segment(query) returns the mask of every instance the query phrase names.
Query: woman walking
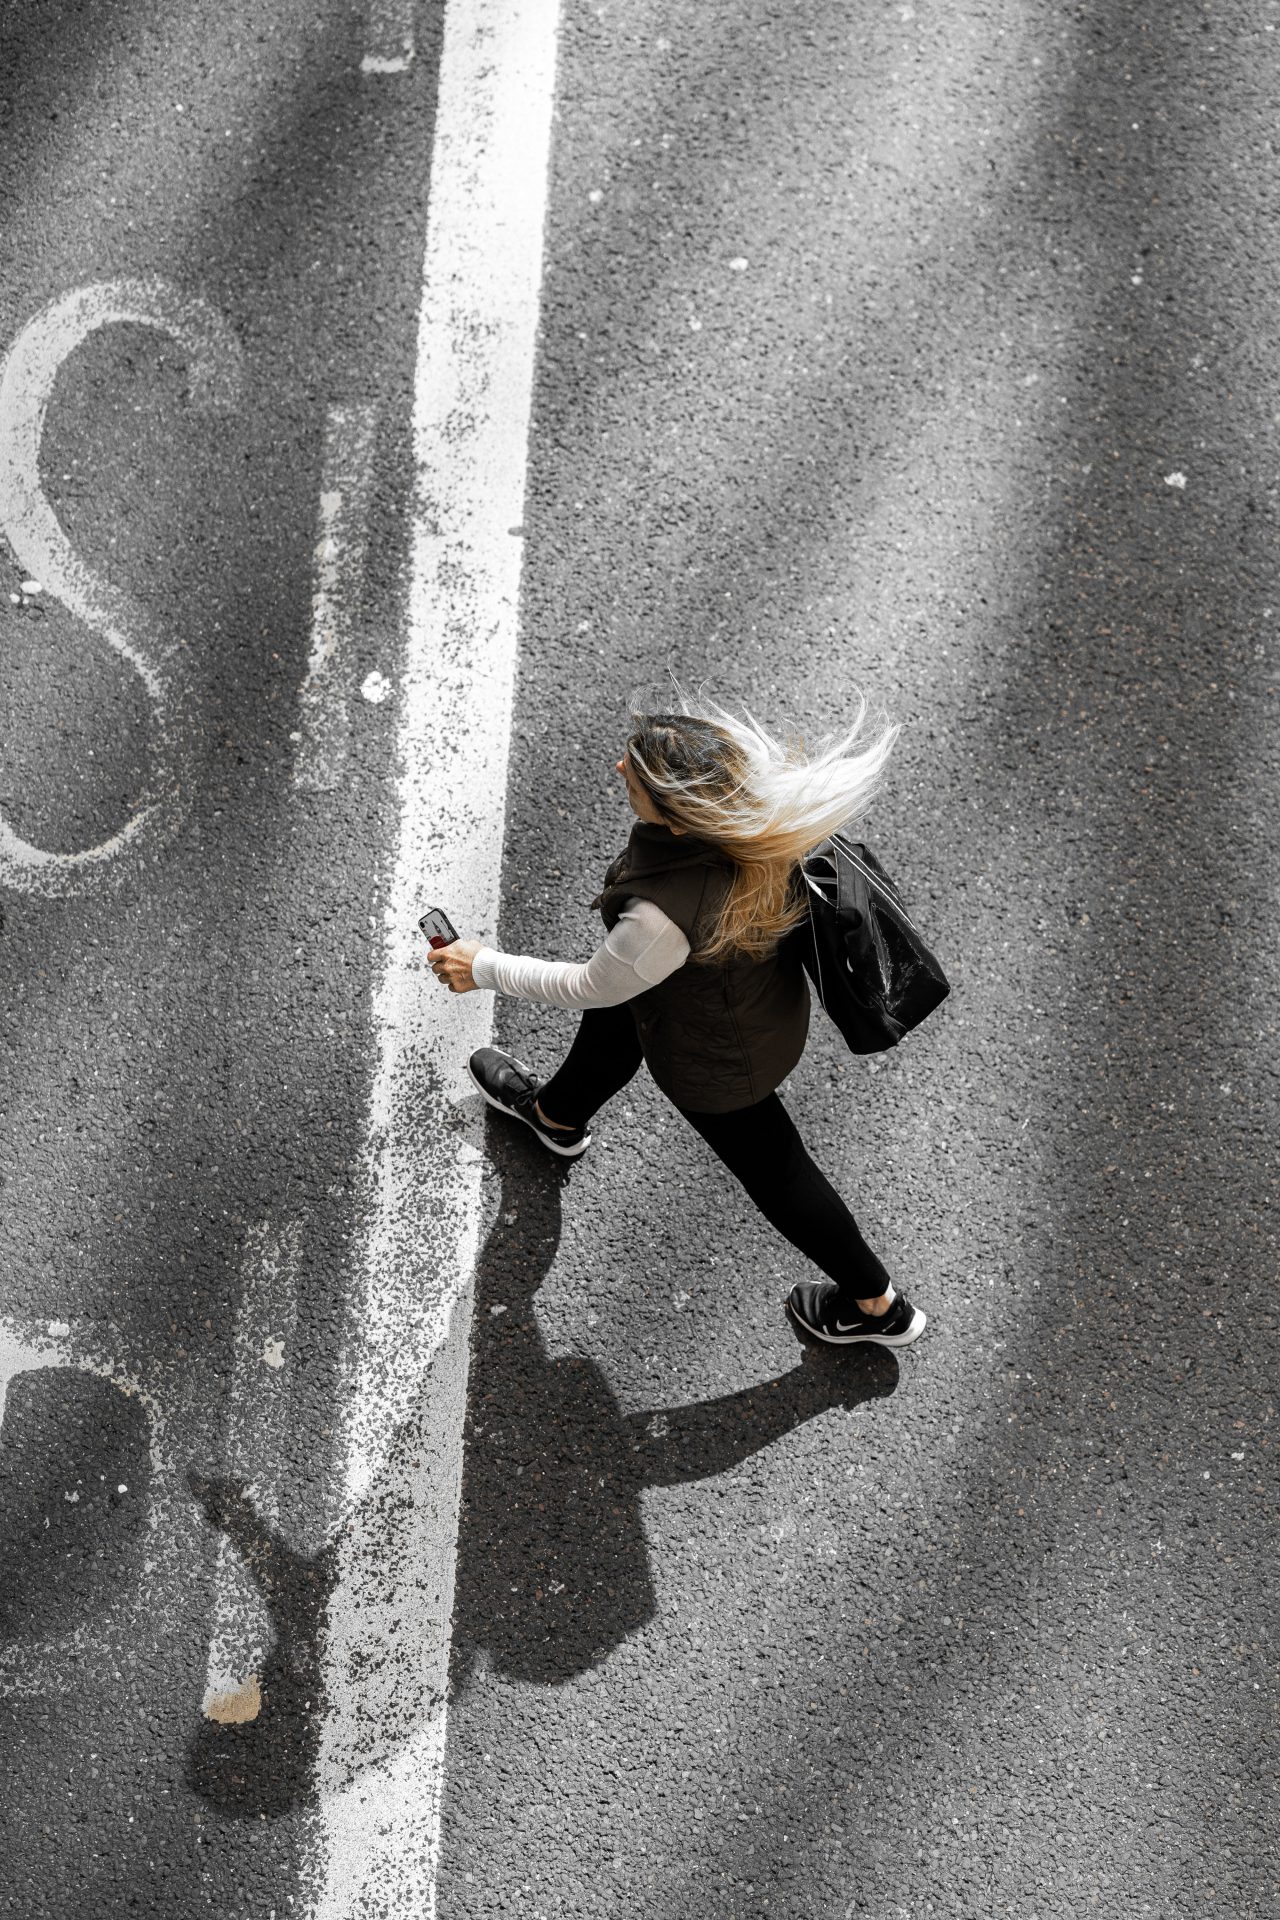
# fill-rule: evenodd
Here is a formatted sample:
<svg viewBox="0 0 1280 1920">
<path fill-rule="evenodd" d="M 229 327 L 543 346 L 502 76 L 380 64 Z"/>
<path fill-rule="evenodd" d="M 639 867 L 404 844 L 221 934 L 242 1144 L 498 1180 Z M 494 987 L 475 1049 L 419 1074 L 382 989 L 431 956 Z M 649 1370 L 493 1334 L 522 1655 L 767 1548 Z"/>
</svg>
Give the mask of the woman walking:
<svg viewBox="0 0 1280 1920">
<path fill-rule="evenodd" d="M 430 965 L 451 992 L 485 988 L 583 1011 L 577 1033 L 563 1065 L 546 1081 L 500 1048 L 483 1047 L 471 1056 L 470 1073 L 490 1105 L 528 1125 L 553 1153 L 574 1158 L 590 1145 L 589 1121 L 645 1062 L 657 1085 L 739 1180 L 762 1214 L 826 1276 L 793 1285 L 786 1303 L 798 1325 L 824 1342 L 906 1347 L 923 1331 L 927 1317 L 894 1287 L 847 1206 L 810 1157 L 776 1090 L 803 1054 L 809 1024 L 809 989 L 801 961 L 782 936 L 808 916 L 807 894 L 799 863 L 822 839 L 863 811 L 900 729 L 891 725 L 864 741 L 865 701 L 853 725 L 808 759 L 781 747 L 749 714 L 742 721 L 713 701 L 699 715 L 677 684 L 682 713 L 631 713 L 632 729 L 617 767 L 637 819 L 625 851 L 610 864 L 595 900 L 607 932 L 587 962 L 540 961 L 462 938 L 431 952 Z"/>
</svg>

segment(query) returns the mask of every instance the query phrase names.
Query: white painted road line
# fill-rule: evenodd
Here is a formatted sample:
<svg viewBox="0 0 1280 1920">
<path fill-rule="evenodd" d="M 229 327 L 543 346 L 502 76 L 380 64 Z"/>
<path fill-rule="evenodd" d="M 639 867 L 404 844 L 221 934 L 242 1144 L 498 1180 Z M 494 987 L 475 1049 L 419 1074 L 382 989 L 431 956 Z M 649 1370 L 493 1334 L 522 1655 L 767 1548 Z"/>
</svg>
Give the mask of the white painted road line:
<svg viewBox="0 0 1280 1920">
<path fill-rule="evenodd" d="M 234 1338 L 234 1361 L 227 1416 L 225 1470 L 231 1478 L 246 1483 L 246 1493 L 260 1518 L 274 1529 L 279 1524 L 282 1506 L 278 1464 L 287 1458 L 287 1425 L 296 1323 L 298 1232 L 295 1222 L 278 1235 L 261 1222 L 249 1236 Z M 219 1536 L 214 1603 L 214 1627 L 210 1643 L 203 1708 L 206 1718 L 223 1723 L 242 1723 L 256 1717 L 261 1703 L 260 1680 L 273 1637 L 269 1614 L 259 1588 L 225 1531 Z"/>
<path fill-rule="evenodd" d="M 93 573 L 75 553 L 45 495 L 40 476 L 40 449 L 45 416 L 59 370 L 70 353 L 103 325 L 126 323 L 156 328 L 173 336 L 189 354 L 191 403 L 200 410 L 226 411 L 237 402 L 243 381 L 243 350 L 226 320 L 204 302 L 156 279 L 103 282 L 82 287 L 49 304 L 24 327 L 0 368 L 0 522 L 20 565 L 104 642 L 139 677 L 152 705 L 154 775 L 150 794 L 120 831 L 89 848 L 71 853 L 49 852 L 21 838 L 0 815 L 0 884 L 47 895 L 71 893 L 108 870 L 124 850 L 155 831 L 173 831 L 181 817 L 182 787 L 173 722 L 179 691 L 172 683 L 168 662 L 173 650 L 146 607 L 123 588 Z"/>
<path fill-rule="evenodd" d="M 355 406 L 329 410 L 324 453 L 315 564 L 311 651 L 300 695 L 299 737 L 294 760 L 294 781 L 302 789 L 324 791 L 337 787 L 346 765 L 349 726 L 348 689 L 350 638 L 364 567 L 376 408 Z"/>
<path fill-rule="evenodd" d="M 362 60 L 362 71 L 369 73 L 393 73 L 405 71 L 414 57 L 415 48 L 413 15 L 415 0 L 369 0 L 368 30 L 366 43 L 370 49 Z"/>
<path fill-rule="evenodd" d="M 483 1113 L 464 1076 L 467 1055 L 492 1035 L 492 996 L 448 994 L 431 975 L 416 918 L 428 905 L 443 905 L 463 933 L 491 938 L 498 918 L 505 793 L 516 667 L 522 520 L 555 70 L 557 0 L 450 0 L 442 50 L 417 359 L 413 444 L 417 479 L 408 642 L 400 698 L 400 832 L 387 926 L 385 969 L 373 1010 L 380 1044 L 368 1133 L 372 1214 L 362 1277 L 358 1355 L 350 1378 L 344 1504 L 326 1646 L 325 1696 L 330 1704 L 320 1743 L 316 1920 L 408 1920 L 434 1916 L 449 1647 L 481 1165 L 475 1150 Z M 465 1088 L 464 1125 L 451 1109 Z"/>
</svg>

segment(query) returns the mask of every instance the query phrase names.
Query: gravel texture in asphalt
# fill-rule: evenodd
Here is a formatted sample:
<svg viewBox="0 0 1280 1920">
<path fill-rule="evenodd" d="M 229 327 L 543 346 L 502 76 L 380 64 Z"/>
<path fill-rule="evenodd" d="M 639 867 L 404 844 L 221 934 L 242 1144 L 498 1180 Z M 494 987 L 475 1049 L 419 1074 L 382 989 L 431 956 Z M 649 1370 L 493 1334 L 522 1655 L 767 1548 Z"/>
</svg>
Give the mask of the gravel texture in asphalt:
<svg viewBox="0 0 1280 1920">
<path fill-rule="evenodd" d="M 521 1128 L 490 1115 L 464 1462 L 438 1897 L 440 1919 L 724 1916 L 722 1920 L 1123 1920 L 1275 1911 L 1274 1476 L 1277 784 L 1275 207 L 1278 9 L 1088 5 L 566 4 L 561 25 L 500 927 L 507 950 L 584 959 L 600 934 L 588 904 L 632 821 L 616 772 L 631 696 L 663 704 L 667 668 L 808 737 L 843 724 L 859 685 L 905 728 L 866 832 L 952 976 L 952 999 L 892 1055 L 854 1060 L 821 1014 L 782 1098 L 929 1328 L 904 1356 L 801 1348 L 780 1307 L 804 1267 L 643 1072 L 596 1118 L 589 1152 L 562 1165 Z M 0 900 L 4 1027 L 0 1647 L 2 1911 L 30 1919 L 314 1913 L 321 1644 L 333 1575 L 334 1477 L 374 1046 L 370 1012 L 396 818 L 395 724 L 414 489 L 409 431 L 442 15 L 419 6 L 405 72 L 361 71 L 373 14 L 347 3 L 103 8 L 28 0 L 2 19 L 0 348 L 74 289 L 130 289 L 147 313 L 96 327 L 60 364 L 44 424 L 40 485 L 119 640 L 163 650 L 164 726 L 140 673 L 16 553 L 0 555 L 0 814 L 27 843 L 66 853 L 103 843 L 160 794 L 158 832 L 73 891 L 10 884 Z M 319 544 L 334 409 L 358 418 L 338 682 L 324 720 L 335 784 L 302 779 Z M 247 1572 L 267 1622 L 256 1714 L 210 1720 L 222 1594 Z M 225 406 L 205 407 L 171 314 L 175 290 L 228 328 L 239 355 Z M 571 1041 L 572 1015 L 500 1000 L 494 1039 L 549 1075 Z M 237 1371 L 250 1325 L 272 1414 L 237 1428 Z"/>
</svg>

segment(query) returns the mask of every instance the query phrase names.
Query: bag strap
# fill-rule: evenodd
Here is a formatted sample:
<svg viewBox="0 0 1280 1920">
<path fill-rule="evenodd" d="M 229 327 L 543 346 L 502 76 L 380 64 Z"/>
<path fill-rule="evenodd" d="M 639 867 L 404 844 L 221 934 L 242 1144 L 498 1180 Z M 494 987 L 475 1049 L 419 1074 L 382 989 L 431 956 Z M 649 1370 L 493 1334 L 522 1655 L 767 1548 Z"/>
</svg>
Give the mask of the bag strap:
<svg viewBox="0 0 1280 1920">
<path fill-rule="evenodd" d="M 871 871 L 867 866 L 854 852 L 850 843 L 833 834 L 829 837 L 833 844 L 838 846 L 871 887 L 880 892 L 916 935 L 923 943 L 923 935 L 903 904 L 897 886 L 887 875 L 882 879 Z"/>
<path fill-rule="evenodd" d="M 825 1008 L 826 1003 L 822 980 L 819 946 L 811 901 L 809 907 L 809 925 L 818 977 L 818 998 Z M 801 870 L 804 874 L 806 884 L 811 893 L 816 893 L 825 900 L 820 888 L 802 866 Z"/>
</svg>

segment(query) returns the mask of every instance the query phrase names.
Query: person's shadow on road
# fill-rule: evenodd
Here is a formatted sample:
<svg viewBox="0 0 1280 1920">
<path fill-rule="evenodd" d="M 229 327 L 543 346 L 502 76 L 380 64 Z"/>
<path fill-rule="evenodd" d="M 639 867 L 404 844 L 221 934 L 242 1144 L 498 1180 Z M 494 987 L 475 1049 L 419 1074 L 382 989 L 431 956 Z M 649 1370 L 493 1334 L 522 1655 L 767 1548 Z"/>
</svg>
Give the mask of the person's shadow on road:
<svg viewBox="0 0 1280 1920">
<path fill-rule="evenodd" d="M 494 1142 L 503 1185 L 496 1218 L 478 1259 L 452 1635 L 451 1692 L 464 1685 L 482 1649 L 495 1672 L 541 1683 L 564 1682 L 598 1662 L 655 1615 L 655 1592 L 639 1497 L 645 1489 L 711 1477 L 740 1463 L 818 1413 L 886 1396 L 898 1383 L 897 1361 L 882 1348 L 834 1351 L 806 1346 L 796 1366 L 776 1377 L 712 1400 L 624 1415 L 601 1368 L 581 1356 L 551 1357 L 542 1341 L 534 1300 L 560 1240 L 561 1195 L 571 1169 L 543 1163 L 544 1150 L 520 1139 Z M 319 1731 L 324 1703 L 324 1636 L 338 1565 L 333 1539 L 312 1557 L 298 1552 L 262 1517 L 243 1481 L 190 1471 L 188 1483 L 212 1530 L 225 1534 L 244 1562 L 271 1616 L 272 1636 L 252 1714 L 239 1724 L 203 1720 L 188 1748 L 186 1775 L 189 1787 L 233 1816 L 275 1816 L 315 1800 Z M 378 1481 L 363 1502 L 366 1520 L 403 1491 Z M 502 1216 L 515 1211 L 521 1230 L 511 1234 Z"/>
<path fill-rule="evenodd" d="M 478 1260 L 454 1613 L 452 1690 L 464 1684 L 482 1648 L 494 1670 L 512 1678 L 547 1683 L 563 1682 L 596 1663 L 655 1615 L 655 1593 L 641 1508 L 643 1490 L 722 1474 L 824 1410 L 886 1396 L 897 1386 L 898 1363 L 886 1349 L 831 1350 L 806 1345 L 796 1365 L 781 1375 L 711 1400 L 624 1415 L 600 1367 L 581 1356 L 551 1357 L 543 1343 L 534 1300 L 560 1240 L 561 1195 L 572 1168 L 545 1164 L 545 1150 L 522 1140 L 494 1141 L 503 1184 L 497 1219 Z M 503 1215 L 517 1214 L 518 1231 L 504 1228 Z"/>
</svg>

